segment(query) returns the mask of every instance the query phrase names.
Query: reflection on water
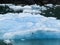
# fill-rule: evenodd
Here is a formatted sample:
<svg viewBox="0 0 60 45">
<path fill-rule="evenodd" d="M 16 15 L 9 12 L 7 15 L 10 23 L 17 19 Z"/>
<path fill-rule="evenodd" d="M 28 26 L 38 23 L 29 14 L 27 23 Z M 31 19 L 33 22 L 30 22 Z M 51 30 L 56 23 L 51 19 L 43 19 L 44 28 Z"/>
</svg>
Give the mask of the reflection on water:
<svg viewBox="0 0 60 45">
<path fill-rule="evenodd" d="M 17 40 L 16 40 L 13 45 L 60 45 L 60 40 L 25 40 L 23 41 L 19 40 L 21 41 Z"/>
</svg>

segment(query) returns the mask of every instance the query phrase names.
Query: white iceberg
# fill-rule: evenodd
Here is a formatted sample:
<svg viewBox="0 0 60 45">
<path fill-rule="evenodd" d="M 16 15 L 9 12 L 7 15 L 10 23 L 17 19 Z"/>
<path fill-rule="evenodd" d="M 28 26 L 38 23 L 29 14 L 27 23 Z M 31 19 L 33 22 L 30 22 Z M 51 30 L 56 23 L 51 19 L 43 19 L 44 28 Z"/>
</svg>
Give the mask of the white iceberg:
<svg viewBox="0 0 60 45">
<path fill-rule="evenodd" d="M 41 10 L 47 10 L 47 8 L 43 6 L 38 6 L 40 5 L 36 6 L 38 5 L 32 5 L 28 6 L 28 5 L 21 7 L 23 6 L 18 6 L 6 4 L 4 5 L 7 5 L 12 9 L 15 11 L 22 9 L 24 11 L 21 13 L 10 13 L 4 14 L 0 14 L 0 39 L 8 39 L 6 40 L 11 39 L 35 39 L 48 38 L 60 38 L 60 20 L 55 19 L 57 18 L 51 17 L 45 17 L 39 14 L 40 13 L 41 13 Z M 5 4 L 0 4 L 3 5 Z M 36 14 L 37 12 L 38 14 Z M 12 8 L 12 6 L 13 6 L 13 7 Z M 33 13 L 33 14 L 32 15 L 32 13 Z"/>
<path fill-rule="evenodd" d="M 21 39 L 25 38 L 26 39 L 39 38 L 39 39 L 42 38 L 60 38 L 59 33 L 60 35 L 60 24 L 59 26 L 60 20 L 55 19 L 57 18 L 49 17 L 45 17 L 39 14 L 35 15 L 33 15 L 29 13 L 6 13 L 8 14 L 0 15 L 1 19 L 0 17 L 0 28 L 1 32 L 0 33 L 2 32 L 2 33 L 1 39 L 3 36 L 3 39 L 15 39 L 13 38 Z M 2 31 L 2 30 L 3 30 L 4 31 Z M 42 35 L 42 36 L 41 37 L 41 35 Z"/>
</svg>

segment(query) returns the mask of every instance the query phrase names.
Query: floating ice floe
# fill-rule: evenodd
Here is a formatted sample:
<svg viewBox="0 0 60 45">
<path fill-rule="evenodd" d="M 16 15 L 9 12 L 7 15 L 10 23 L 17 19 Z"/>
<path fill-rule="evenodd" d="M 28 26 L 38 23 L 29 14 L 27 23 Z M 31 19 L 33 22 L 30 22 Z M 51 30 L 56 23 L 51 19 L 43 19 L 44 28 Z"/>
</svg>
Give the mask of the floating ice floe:
<svg viewBox="0 0 60 45">
<path fill-rule="evenodd" d="M 24 10 L 23 13 L 27 13 L 36 14 L 40 14 L 41 12 L 42 11 L 32 10 Z"/>
<path fill-rule="evenodd" d="M 33 5 L 27 5 L 23 6 L 19 5 L 7 4 L 0 4 L 0 6 L 7 6 L 11 9 L 15 11 L 23 10 L 27 10 L 25 9 L 30 10 L 40 10 L 38 11 L 43 10 L 47 10 L 47 8 L 46 7 L 35 4 Z"/>
<path fill-rule="evenodd" d="M 23 7 L 21 6 L 13 6 L 15 5 L 9 7 L 9 8 L 14 10 L 15 11 L 23 10 Z"/>
<path fill-rule="evenodd" d="M 52 9 L 53 5 L 54 4 L 46 4 L 45 6 L 51 7 Z"/>
</svg>

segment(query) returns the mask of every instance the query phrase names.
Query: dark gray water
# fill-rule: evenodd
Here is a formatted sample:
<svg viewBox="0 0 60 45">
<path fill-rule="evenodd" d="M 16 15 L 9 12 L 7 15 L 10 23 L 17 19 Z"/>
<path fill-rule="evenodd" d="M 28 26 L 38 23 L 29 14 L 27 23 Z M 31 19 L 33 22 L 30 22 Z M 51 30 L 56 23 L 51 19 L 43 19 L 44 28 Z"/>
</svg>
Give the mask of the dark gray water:
<svg viewBox="0 0 60 45">
<path fill-rule="evenodd" d="M 47 40 L 43 39 L 45 40 L 26 40 L 22 41 L 20 40 L 16 40 L 13 45 L 60 45 L 60 40 L 55 40 L 57 39 L 53 40 L 54 39 L 50 40 Z"/>
</svg>

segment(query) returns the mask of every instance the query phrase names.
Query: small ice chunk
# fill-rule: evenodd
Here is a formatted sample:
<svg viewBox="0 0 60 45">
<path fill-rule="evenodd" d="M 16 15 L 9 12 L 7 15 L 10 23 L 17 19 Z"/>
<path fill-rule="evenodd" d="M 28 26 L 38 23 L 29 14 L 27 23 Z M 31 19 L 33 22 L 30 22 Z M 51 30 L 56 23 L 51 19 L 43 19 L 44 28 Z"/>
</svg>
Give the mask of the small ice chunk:
<svg viewBox="0 0 60 45">
<path fill-rule="evenodd" d="M 23 10 L 23 7 L 21 6 L 13 6 L 15 5 L 8 7 L 12 9 L 15 11 Z"/>
<path fill-rule="evenodd" d="M 31 6 L 26 5 L 26 6 L 23 7 L 23 9 L 26 9 L 31 10 L 32 9 Z"/>
<path fill-rule="evenodd" d="M 5 40 L 4 41 L 6 44 L 10 44 L 12 42 L 9 40 Z"/>
<path fill-rule="evenodd" d="M 48 4 L 45 6 L 51 7 L 52 9 L 53 5 L 54 4 Z"/>
<path fill-rule="evenodd" d="M 21 39 L 23 41 L 26 39 Z"/>
<path fill-rule="evenodd" d="M 47 8 L 43 6 L 41 6 L 41 10 L 44 11 L 42 10 L 47 10 Z"/>
<path fill-rule="evenodd" d="M 33 10 L 24 10 L 23 13 L 30 13 L 35 14 L 33 13 L 37 14 L 41 13 L 41 11 Z"/>
</svg>

